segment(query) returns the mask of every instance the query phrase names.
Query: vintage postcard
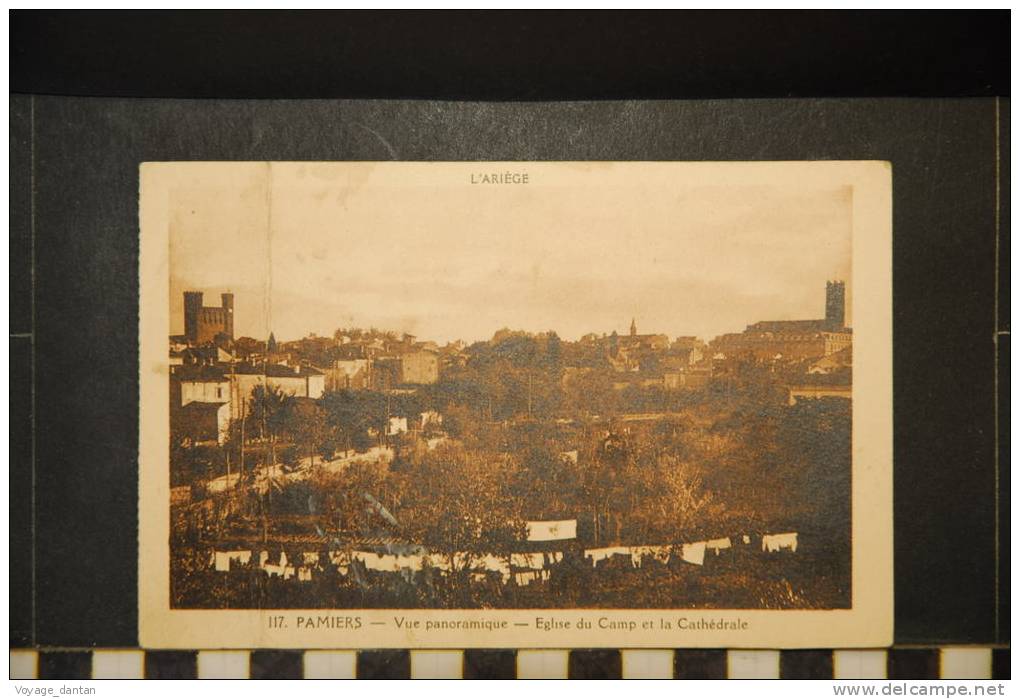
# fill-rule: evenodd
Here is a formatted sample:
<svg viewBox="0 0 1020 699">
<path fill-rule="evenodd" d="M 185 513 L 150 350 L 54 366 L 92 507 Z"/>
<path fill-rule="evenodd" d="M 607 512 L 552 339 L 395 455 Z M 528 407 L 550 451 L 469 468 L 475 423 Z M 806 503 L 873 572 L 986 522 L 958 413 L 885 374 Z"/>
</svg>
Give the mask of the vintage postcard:
<svg viewBox="0 0 1020 699">
<path fill-rule="evenodd" d="M 892 430 L 891 167 L 885 162 L 370 162 L 144 163 L 140 171 L 140 641 L 148 648 L 875 647 L 892 642 Z"/>
</svg>

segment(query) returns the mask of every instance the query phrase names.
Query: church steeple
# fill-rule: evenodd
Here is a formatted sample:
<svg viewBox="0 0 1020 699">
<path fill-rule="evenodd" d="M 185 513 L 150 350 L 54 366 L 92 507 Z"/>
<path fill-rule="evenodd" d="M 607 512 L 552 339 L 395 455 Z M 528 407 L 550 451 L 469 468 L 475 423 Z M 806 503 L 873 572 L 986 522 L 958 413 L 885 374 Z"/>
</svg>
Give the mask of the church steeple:
<svg viewBox="0 0 1020 699">
<path fill-rule="evenodd" d="M 630 326 L 630 336 L 636 336 L 637 334 L 636 319 L 632 317 L 632 322 Z"/>
</svg>

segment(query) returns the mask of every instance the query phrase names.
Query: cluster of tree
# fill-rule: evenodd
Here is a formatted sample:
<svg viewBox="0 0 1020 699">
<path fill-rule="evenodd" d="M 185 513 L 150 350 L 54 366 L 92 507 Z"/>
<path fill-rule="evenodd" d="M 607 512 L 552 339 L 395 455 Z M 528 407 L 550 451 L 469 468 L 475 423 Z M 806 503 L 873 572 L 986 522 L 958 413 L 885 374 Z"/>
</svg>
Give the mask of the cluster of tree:
<svg viewBox="0 0 1020 699">
<path fill-rule="evenodd" d="M 379 339 L 394 341 L 400 337 L 397 332 L 390 330 L 381 330 L 374 327 L 367 329 L 353 327 L 351 328 L 338 328 L 333 335 L 334 340 L 339 341 L 344 338 L 354 342 L 368 342 Z"/>
<path fill-rule="evenodd" d="M 277 512 L 296 515 L 317 514 L 322 529 L 335 532 L 338 540 L 392 536 L 433 549 L 481 554 L 498 552 L 524 538 L 521 526 L 525 520 L 578 519 L 580 538 L 596 546 L 626 542 L 663 543 L 711 533 L 713 523 L 723 510 L 722 504 L 705 486 L 698 460 L 706 454 L 692 436 L 693 426 L 680 420 L 661 423 L 656 430 L 615 431 L 590 427 L 563 430 L 544 422 L 530 421 L 503 427 L 479 429 L 431 450 L 420 441 L 401 450 L 395 462 L 385 464 L 356 461 L 342 471 L 317 471 L 307 480 L 287 487 L 275 506 Z"/>
<path fill-rule="evenodd" d="M 484 358 L 438 384 L 410 394 L 391 395 L 370 391 L 331 391 L 316 400 L 288 396 L 271 387 L 255 387 L 242 421 L 233 424 L 225 447 L 173 448 L 174 484 L 221 475 L 231 469 L 249 477 L 257 464 L 312 465 L 341 453 L 361 452 L 385 440 L 390 415 L 415 416 L 428 409 L 439 409 L 450 442 L 432 450 L 413 437 L 390 438 L 398 453 L 389 466 L 359 464 L 336 474 L 324 474 L 309 481 L 316 493 L 329 493 L 316 510 L 330 526 L 348 533 L 376 526 L 415 542 L 458 542 L 458 550 L 471 550 L 471 541 L 506 541 L 515 523 L 528 519 L 577 518 L 582 537 L 594 543 L 670 541 L 745 527 L 811 526 L 849 532 L 850 402 L 838 399 L 803 401 L 790 408 L 773 376 L 766 371 L 722 379 L 704 392 L 681 394 L 684 398 L 668 405 L 669 417 L 641 423 L 613 420 L 609 410 L 598 420 L 554 420 L 556 412 L 542 408 L 560 382 L 530 380 L 554 373 L 557 339 L 551 334 L 538 338 L 510 333 L 491 346 Z M 589 400 L 591 411 L 628 392 L 599 386 L 597 371 L 579 375 L 591 381 L 577 390 L 577 401 Z M 399 528 L 380 514 L 384 511 L 395 517 Z M 280 495 L 271 511 L 285 508 Z"/>
<path fill-rule="evenodd" d="M 294 525 L 326 535 L 332 549 L 374 539 L 408 543 L 407 554 L 420 548 L 446 556 L 446 576 L 429 582 L 386 579 L 360 585 L 351 578 L 316 578 L 314 599 L 341 599 L 363 606 L 403 604 L 429 606 L 550 606 L 535 590 L 479 586 L 467 572 L 488 555 L 504 556 L 520 547 L 527 519 L 577 519 L 580 546 L 673 543 L 741 532 L 775 531 L 787 528 L 805 533 L 815 542 L 804 561 L 804 576 L 785 563 L 780 570 L 743 563 L 713 579 L 661 570 L 662 586 L 710 606 L 838 606 L 848 599 L 850 508 L 850 405 L 839 399 L 804 400 L 792 407 L 755 392 L 714 395 L 673 417 L 647 422 L 561 424 L 533 419 L 495 426 L 452 411 L 445 420 L 462 420 L 458 436 L 430 450 L 421 440 L 405 443 L 392 463 L 356 459 L 342 470 L 312 467 L 306 479 L 288 482 L 247 509 L 258 512 L 265 532 L 289 532 Z M 274 604 L 302 606 L 291 596 L 310 594 L 307 588 L 257 577 L 229 585 L 207 572 L 207 558 L 188 563 L 186 548 L 175 559 L 174 596 L 184 604 L 241 606 L 275 600 Z M 621 593 L 636 606 L 661 604 L 664 598 L 625 576 L 583 577 L 590 565 L 555 576 L 550 584 L 573 601 L 597 606 L 621 602 Z M 266 432 L 254 431 L 256 440 L 295 439 L 300 433 L 289 425 L 301 404 L 318 406 L 327 425 L 326 400 L 293 404 L 286 397 L 264 415 Z"/>
<path fill-rule="evenodd" d="M 446 512 L 458 511 L 458 501 L 445 502 L 450 484 L 475 484 L 492 468 L 518 503 L 512 508 L 533 519 L 583 516 L 591 538 L 600 541 L 624 536 L 699 529 L 698 519 L 733 519 L 762 526 L 783 519 L 793 522 L 807 511 L 839 524 L 849 519 L 850 413 L 848 402 L 840 399 L 803 401 L 791 408 L 771 395 L 723 393 L 686 407 L 672 417 L 646 423 L 599 421 L 564 424 L 538 419 L 493 423 L 461 403 L 443 407 L 444 429 L 454 442 L 445 448 L 429 451 L 422 442 L 407 438 L 392 439 L 398 455 L 384 475 L 396 482 L 410 477 L 429 502 L 442 502 Z M 387 417 L 398 409 L 406 413 L 428 408 L 422 395 L 387 396 L 369 391 L 328 392 L 318 400 L 295 398 L 259 386 L 252 395 L 245 424 L 234 423 L 225 447 L 174 448 L 175 485 L 224 474 L 229 468 L 248 476 L 260 463 L 280 463 L 289 468 L 306 458 L 312 466 L 339 453 L 361 452 L 384 439 Z M 482 487 L 475 498 L 484 512 L 505 512 L 507 505 L 484 500 Z M 247 441 L 243 460 L 240 446 L 242 427 Z M 407 510 L 408 500 L 388 504 Z M 430 481 L 430 474 L 448 474 Z"/>
</svg>

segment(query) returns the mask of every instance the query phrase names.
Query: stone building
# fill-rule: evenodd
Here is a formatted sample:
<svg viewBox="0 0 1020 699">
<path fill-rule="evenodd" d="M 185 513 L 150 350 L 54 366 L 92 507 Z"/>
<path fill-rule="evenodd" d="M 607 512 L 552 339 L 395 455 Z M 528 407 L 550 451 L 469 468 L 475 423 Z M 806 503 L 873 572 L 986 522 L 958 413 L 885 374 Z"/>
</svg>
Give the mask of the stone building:
<svg viewBox="0 0 1020 699">
<path fill-rule="evenodd" d="M 372 359 L 337 359 L 330 363 L 329 367 L 324 370 L 325 376 L 325 388 L 330 391 L 341 390 L 363 390 L 371 387 L 371 379 Z"/>
<path fill-rule="evenodd" d="M 250 400 L 254 389 L 258 386 L 264 385 L 271 389 L 277 389 L 289 396 L 314 399 L 320 398 L 325 390 L 325 376 L 323 372 L 307 365 L 291 366 L 274 364 L 256 365 L 238 364 L 225 373 L 231 387 L 231 416 L 235 419 L 240 418 L 242 411 Z"/>
<path fill-rule="evenodd" d="M 433 384 L 438 381 L 439 373 L 439 362 L 437 353 L 423 349 L 408 352 L 400 356 L 401 382 L 405 384 Z"/>
</svg>

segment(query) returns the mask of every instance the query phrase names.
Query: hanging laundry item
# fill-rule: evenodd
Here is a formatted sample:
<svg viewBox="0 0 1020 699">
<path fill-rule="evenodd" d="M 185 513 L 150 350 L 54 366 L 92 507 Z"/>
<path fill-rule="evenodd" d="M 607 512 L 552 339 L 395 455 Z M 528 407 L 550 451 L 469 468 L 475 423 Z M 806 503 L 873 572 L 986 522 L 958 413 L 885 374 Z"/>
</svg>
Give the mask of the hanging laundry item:
<svg viewBox="0 0 1020 699">
<path fill-rule="evenodd" d="M 706 548 L 706 542 L 695 542 L 697 543 L 683 544 L 681 550 L 681 559 L 685 562 L 700 566 L 704 564 L 704 559 Z"/>
<path fill-rule="evenodd" d="M 422 565 L 427 560 L 430 566 L 436 569 L 447 573 L 462 570 L 466 568 L 470 558 L 469 554 L 462 552 L 457 552 L 451 555 L 443 553 L 434 553 L 422 557 Z"/>
<path fill-rule="evenodd" d="M 528 585 L 532 582 L 537 579 L 537 571 L 527 571 L 525 572 L 520 572 L 515 574 L 515 581 L 517 585 L 524 586 Z"/>
<path fill-rule="evenodd" d="M 270 553 L 267 551 L 261 551 L 259 555 L 260 568 L 265 571 L 268 575 L 272 576 L 283 577 L 285 572 L 286 564 L 286 554 L 281 551 L 279 564 L 270 563 Z"/>
<path fill-rule="evenodd" d="M 304 552 L 302 558 L 302 562 L 306 565 L 317 565 L 319 561 L 319 554 L 316 552 Z"/>
<path fill-rule="evenodd" d="M 528 541 L 551 541 L 572 539 L 576 538 L 576 519 L 569 520 L 545 521 L 530 521 L 526 522 Z"/>
<path fill-rule="evenodd" d="M 751 539 L 750 536 L 746 535 L 742 535 L 742 540 L 744 545 L 745 544 L 746 545 L 751 543 Z"/>
<path fill-rule="evenodd" d="M 386 430 L 386 433 L 389 437 L 408 432 L 408 422 L 406 417 L 389 417 Z"/>
<path fill-rule="evenodd" d="M 762 535 L 762 550 L 769 552 L 777 552 L 781 550 L 789 550 L 796 553 L 798 543 L 796 531 L 791 533 L 773 534 Z"/>
<path fill-rule="evenodd" d="M 549 571 L 542 571 L 534 570 L 532 571 L 524 571 L 516 573 L 515 572 L 514 579 L 517 584 L 523 586 L 529 585 L 531 583 L 549 579 Z"/>
<path fill-rule="evenodd" d="M 510 559 L 510 563 L 513 568 L 540 570 L 545 567 L 545 557 L 543 553 L 512 553 Z"/>
<path fill-rule="evenodd" d="M 373 552 L 368 552 L 356 551 L 352 556 L 364 564 L 366 569 L 381 572 L 396 572 L 399 570 L 398 557 L 390 554 L 377 554 Z"/>
<path fill-rule="evenodd" d="M 420 426 L 422 430 L 431 425 L 440 426 L 443 422 L 443 416 L 439 413 L 433 410 L 429 410 L 420 413 Z"/>
<path fill-rule="evenodd" d="M 662 545 L 664 546 L 653 547 L 653 557 L 660 563 L 664 565 L 668 564 L 670 560 L 673 551 L 673 547 L 668 545 Z"/>
<path fill-rule="evenodd" d="M 630 556 L 631 552 L 629 547 L 606 547 L 608 548 L 591 549 L 585 550 L 584 554 L 586 558 L 592 558 L 592 567 L 597 567 L 598 563 L 615 555 L 623 555 Z"/>
<path fill-rule="evenodd" d="M 346 576 L 349 569 L 350 558 L 345 551 L 330 551 L 328 555 L 330 563 L 337 568 L 339 574 Z"/>
<path fill-rule="evenodd" d="M 251 559 L 251 550 L 247 551 L 235 551 L 215 552 L 215 570 L 221 572 L 229 572 L 231 561 L 237 561 L 240 565 L 245 565 L 249 563 Z"/>
<path fill-rule="evenodd" d="M 420 571 L 422 569 L 423 561 L 423 555 L 397 555 L 395 558 L 395 565 L 398 570 Z"/>
<path fill-rule="evenodd" d="M 305 566 L 300 566 L 297 571 L 297 577 L 299 581 L 312 581 L 312 571 L 309 567 Z"/>
<path fill-rule="evenodd" d="M 431 567 L 444 572 L 450 572 L 452 569 L 449 558 L 446 555 L 436 554 L 427 557 Z"/>
<path fill-rule="evenodd" d="M 707 549 L 713 550 L 716 556 L 718 556 L 721 549 L 731 549 L 731 542 L 729 538 L 716 539 L 707 541 L 705 545 Z"/>
<path fill-rule="evenodd" d="M 637 568 L 641 568 L 646 559 L 653 559 L 663 564 L 668 563 L 671 551 L 671 546 L 662 545 L 664 546 L 638 546 L 629 548 L 633 567 Z"/>
</svg>

